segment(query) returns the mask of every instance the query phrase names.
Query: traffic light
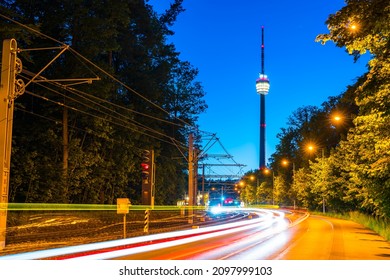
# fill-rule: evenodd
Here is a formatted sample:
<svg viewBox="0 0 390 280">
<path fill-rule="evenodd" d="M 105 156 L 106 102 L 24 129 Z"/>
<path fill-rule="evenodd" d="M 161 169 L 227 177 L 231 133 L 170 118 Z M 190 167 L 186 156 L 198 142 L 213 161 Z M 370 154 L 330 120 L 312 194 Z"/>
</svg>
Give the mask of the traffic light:
<svg viewBox="0 0 390 280">
<path fill-rule="evenodd" d="M 155 171 L 154 154 L 154 150 L 152 149 L 150 150 L 143 150 L 142 153 L 141 169 L 142 175 L 142 204 L 145 205 L 154 205 L 154 185 Z"/>
<path fill-rule="evenodd" d="M 151 154 L 150 150 L 144 150 L 142 154 L 142 161 L 141 165 L 142 173 L 142 183 L 145 184 L 149 184 L 150 179 L 151 165 Z"/>
</svg>

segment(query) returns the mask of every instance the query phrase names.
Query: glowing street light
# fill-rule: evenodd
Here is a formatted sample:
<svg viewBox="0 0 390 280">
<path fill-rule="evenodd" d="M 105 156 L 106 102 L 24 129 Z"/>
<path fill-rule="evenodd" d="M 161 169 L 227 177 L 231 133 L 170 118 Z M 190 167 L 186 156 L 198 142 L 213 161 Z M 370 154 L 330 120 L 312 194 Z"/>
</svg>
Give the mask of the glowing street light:
<svg viewBox="0 0 390 280">
<path fill-rule="evenodd" d="M 355 32 L 359 30 L 359 25 L 355 22 L 354 22 L 349 25 L 351 26 L 349 26 L 352 32 Z"/>
<path fill-rule="evenodd" d="M 346 115 L 346 114 L 338 112 L 334 112 L 330 117 L 330 120 L 333 126 L 334 125 L 344 125 L 350 122 L 353 123 L 353 122 L 355 118 L 352 114 L 349 116 Z"/>
<path fill-rule="evenodd" d="M 356 21 L 352 19 L 350 19 L 346 26 L 351 32 L 357 32 L 359 29 L 359 23 Z"/>
<path fill-rule="evenodd" d="M 274 205 L 274 183 L 275 179 L 273 170 L 267 168 L 265 169 L 264 170 L 264 174 L 268 175 L 269 174 L 272 172 L 272 205 Z"/>
<path fill-rule="evenodd" d="M 309 144 L 307 147 L 307 150 L 310 152 L 314 152 L 315 150 L 315 146 L 313 144 Z"/>
<path fill-rule="evenodd" d="M 342 120 L 342 118 L 338 115 L 336 115 L 336 117 L 335 115 L 333 119 L 338 122 Z"/>
<path fill-rule="evenodd" d="M 292 179 L 292 184 L 294 187 L 295 177 L 295 164 L 296 163 L 292 162 L 292 170 L 293 174 Z M 289 166 L 290 162 L 289 160 L 285 159 L 282 160 L 282 165 L 286 167 Z M 296 207 L 296 202 L 294 197 L 293 204 L 294 202 L 294 211 Z"/>
<path fill-rule="evenodd" d="M 290 164 L 290 161 L 286 159 L 283 159 L 282 161 L 282 165 L 286 167 Z M 292 162 L 293 173 L 293 177 L 295 174 L 295 164 L 296 163 Z"/>
<path fill-rule="evenodd" d="M 343 113 L 337 112 L 335 112 L 330 115 L 330 121 L 333 123 L 341 124 L 346 120 L 344 119 L 348 119 Z"/>
<path fill-rule="evenodd" d="M 287 167 L 290 163 L 290 161 L 286 159 L 283 159 L 281 163 L 282 163 L 282 165 Z M 293 170 L 295 170 L 295 164 L 296 163 L 292 162 Z"/>
<path fill-rule="evenodd" d="M 308 144 L 307 149 L 311 154 L 313 152 L 318 148 L 312 144 Z M 327 212 L 325 210 L 325 198 L 323 194 L 322 199 L 323 209 L 323 213 Z M 324 161 L 324 148 L 321 148 L 322 152 L 322 165 Z M 325 183 L 325 178 L 323 178 L 322 179 Z"/>
</svg>

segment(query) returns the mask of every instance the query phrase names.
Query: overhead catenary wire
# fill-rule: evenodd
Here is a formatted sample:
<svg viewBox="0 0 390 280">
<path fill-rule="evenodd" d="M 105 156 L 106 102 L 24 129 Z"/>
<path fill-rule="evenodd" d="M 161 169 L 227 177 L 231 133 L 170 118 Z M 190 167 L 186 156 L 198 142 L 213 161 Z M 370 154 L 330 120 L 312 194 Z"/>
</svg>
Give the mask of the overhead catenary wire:
<svg viewBox="0 0 390 280">
<path fill-rule="evenodd" d="M 164 109 L 163 108 L 141 94 L 121 81 L 111 74 L 83 56 L 76 51 L 71 48 L 70 47 L 69 51 L 77 53 L 77 54 L 88 62 L 90 63 L 99 70 L 105 74 L 113 80 L 121 85 L 125 88 L 132 92 L 144 100 L 148 102 L 148 103 L 164 112 L 169 116 L 171 116 L 171 113 Z M 179 118 L 175 117 L 174 118 L 186 125 L 193 128 L 195 127 L 191 124 Z"/>
<path fill-rule="evenodd" d="M 46 79 L 41 76 L 39 81 L 35 81 L 38 86 L 46 87 L 40 81 L 46 81 L 46 83 L 51 84 L 69 92 L 97 105 L 98 106 L 106 108 L 113 113 L 123 115 L 114 110 L 104 106 L 100 103 L 104 103 L 113 106 L 113 107 L 139 115 L 165 123 L 177 126 L 184 127 L 184 125 L 176 123 L 147 114 L 143 113 L 137 111 L 123 106 L 106 100 L 93 95 L 83 91 L 55 82 L 51 80 Z M 23 73 L 29 76 L 36 75 L 28 70 L 22 70 L 22 74 Z M 98 103 L 97 101 L 102 102 Z"/>
<path fill-rule="evenodd" d="M 125 125 L 129 123 L 122 124 L 115 122 L 112 121 L 107 118 L 104 118 L 82 110 L 65 104 L 61 102 L 52 100 L 46 97 L 41 96 L 30 91 L 26 90 L 25 92 L 35 97 L 40 98 L 46 101 L 51 102 L 55 104 L 60 106 L 65 107 L 74 111 L 88 115 L 110 123 L 114 125 L 120 126 L 137 132 L 156 139 L 163 142 L 167 143 L 172 144 L 171 142 L 153 135 L 147 133 L 143 131 L 137 130 L 136 128 Z M 175 143 L 177 142 L 176 140 Z"/>
<path fill-rule="evenodd" d="M 126 146 L 128 148 L 135 149 L 141 151 L 145 150 L 143 149 L 133 145 L 129 145 L 127 142 L 123 141 L 119 141 L 115 139 L 108 139 L 104 137 L 101 137 L 99 133 L 89 128 L 88 130 L 78 127 L 75 125 L 70 125 L 70 128 L 74 130 L 80 131 L 103 139 L 107 141 L 115 143 L 122 146 Z M 62 125 L 63 121 L 62 120 L 50 118 L 32 111 L 27 110 L 21 107 L 16 103 L 15 110 L 16 111 L 20 111 L 46 120 L 52 122 L 56 123 L 58 125 Z M 161 155 L 159 155 L 164 157 L 170 159 L 171 157 Z"/>
<path fill-rule="evenodd" d="M 99 109 L 94 107 L 89 104 L 76 99 L 66 95 L 51 88 L 39 83 L 38 85 L 58 95 L 62 96 L 66 99 L 73 101 L 93 110 L 98 111 L 98 112 L 103 114 L 120 122 L 127 120 L 126 124 L 131 124 L 159 135 L 165 137 L 169 138 L 172 141 L 176 141 L 176 140 L 169 136 L 165 134 L 154 129 L 148 127 L 132 119 L 125 115 L 121 114 L 110 108 L 104 106 L 94 101 L 87 99 L 88 101 L 100 106 L 102 108 L 109 111 L 111 113 L 104 112 Z M 180 144 L 184 146 L 185 144 L 178 142 L 178 144 Z M 116 115 L 118 116 L 113 116 Z"/>
</svg>

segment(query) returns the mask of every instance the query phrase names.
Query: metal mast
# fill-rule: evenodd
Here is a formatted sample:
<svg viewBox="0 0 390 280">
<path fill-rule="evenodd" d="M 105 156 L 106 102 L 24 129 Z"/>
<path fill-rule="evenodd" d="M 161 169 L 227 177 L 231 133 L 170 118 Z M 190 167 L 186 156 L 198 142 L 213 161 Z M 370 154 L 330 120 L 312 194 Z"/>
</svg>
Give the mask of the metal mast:
<svg viewBox="0 0 390 280">
<path fill-rule="evenodd" d="M 262 34 L 261 49 L 261 74 L 263 75 L 265 74 L 264 69 L 264 27 L 262 27 Z"/>
<path fill-rule="evenodd" d="M 265 95 L 269 93 L 270 84 L 267 75 L 265 75 L 264 64 L 265 60 L 264 55 L 264 27 L 262 27 L 262 32 L 261 55 L 261 72 L 258 79 L 256 81 L 256 88 L 257 92 L 260 96 L 260 150 L 259 165 L 259 169 L 263 169 L 266 168 L 265 140 L 266 138 L 265 130 L 266 126 L 265 117 Z"/>
</svg>

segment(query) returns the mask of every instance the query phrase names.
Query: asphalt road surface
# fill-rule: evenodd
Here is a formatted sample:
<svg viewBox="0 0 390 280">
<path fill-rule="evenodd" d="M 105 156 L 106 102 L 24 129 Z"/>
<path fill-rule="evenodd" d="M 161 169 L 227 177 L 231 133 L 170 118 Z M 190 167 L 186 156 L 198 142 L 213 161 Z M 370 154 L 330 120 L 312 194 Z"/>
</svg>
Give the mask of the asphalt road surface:
<svg viewBox="0 0 390 280">
<path fill-rule="evenodd" d="M 390 260 L 390 244 L 374 232 L 354 222 L 345 220 L 319 216 L 309 216 L 308 218 L 292 226 L 283 221 L 279 221 L 266 228 L 256 228 L 201 240 L 167 248 L 121 257 L 117 259 L 158 260 L 164 259 L 173 260 L 179 259 L 186 260 L 205 260 L 209 259 L 216 260 L 230 259 L 235 260 L 274 260 L 278 259 L 287 260 Z"/>
<path fill-rule="evenodd" d="M 351 221 L 325 217 L 319 216 L 310 216 L 307 220 L 283 233 L 287 240 L 286 244 L 279 250 L 267 258 L 271 259 L 302 260 L 390 260 L 390 243 L 384 240 L 381 236 L 357 223 Z"/>
</svg>

